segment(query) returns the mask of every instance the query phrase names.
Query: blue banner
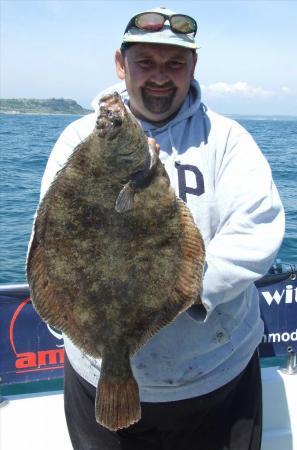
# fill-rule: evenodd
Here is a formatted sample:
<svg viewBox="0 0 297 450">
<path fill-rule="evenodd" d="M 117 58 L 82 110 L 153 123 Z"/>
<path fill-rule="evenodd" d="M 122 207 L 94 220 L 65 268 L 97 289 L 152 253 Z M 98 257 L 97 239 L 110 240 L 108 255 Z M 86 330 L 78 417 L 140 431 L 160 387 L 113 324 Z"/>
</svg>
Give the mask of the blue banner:
<svg viewBox="0 0 297 450">
<path fill-rule="evenodd" d="M 47 379 L 61 378 L 63 374 L 64 352 L 62 336 L 60 332 L 50 327 L 43 322 L 35 311 L 32 305 L 29 294 L 29 290 L 27 286 L 22 286 L 13 288 L 0 288 L 0 315 L 1 319 L 0 336 L 0 373 L 2 385 L 23 383 L 30 381 L 49 380 Z"/>
<path fill-rule="evenodd" d="M 259 292 L 261 315 L 264 322 L 264 334 L 262 342 L 260 346 L 260 356 L 282 356 L 288 354 L 288 349 L 290 348 L 297 353 L 297 272 L 293 270 L 287 273 L 271 275 L 267 275 L 256 283 Z"/>
<path fill-rule="evenodd" d="M 2 381 L 2 385 L 15 384 L 33 381 L 45 380 L 63 377 L 64 351 L 63 342 L 61 333 L 43 322 L 33 308 L 30 297 L 28 285 L 0 287 L 0 315 L 1 319 L 0 336 L 0 374 Z M 260 346 L 260 356 L 286 356 L 289 346 L 297 353 L 297 274 L 295 270 L 284 274 L 268 275 L 264 277 L 256 283 L 259 292 L 261 313 L 265 326 L 263 340 Z"/>
</svg>

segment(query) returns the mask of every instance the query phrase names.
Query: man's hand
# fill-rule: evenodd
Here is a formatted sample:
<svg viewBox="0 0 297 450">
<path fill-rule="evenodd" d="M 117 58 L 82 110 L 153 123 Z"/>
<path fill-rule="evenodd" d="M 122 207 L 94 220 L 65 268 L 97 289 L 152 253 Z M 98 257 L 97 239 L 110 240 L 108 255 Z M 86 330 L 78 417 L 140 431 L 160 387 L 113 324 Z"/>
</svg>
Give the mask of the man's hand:
<svg viewBox="0 0 297 450">
<path fill-rule="evenodd" d="M 148 143 L 152 149 L 156 154 L 158 157 L 160 150 L 160 145 L 156 143 L 155 139 L 150 137 L 148 137 Z"/>
</svg>

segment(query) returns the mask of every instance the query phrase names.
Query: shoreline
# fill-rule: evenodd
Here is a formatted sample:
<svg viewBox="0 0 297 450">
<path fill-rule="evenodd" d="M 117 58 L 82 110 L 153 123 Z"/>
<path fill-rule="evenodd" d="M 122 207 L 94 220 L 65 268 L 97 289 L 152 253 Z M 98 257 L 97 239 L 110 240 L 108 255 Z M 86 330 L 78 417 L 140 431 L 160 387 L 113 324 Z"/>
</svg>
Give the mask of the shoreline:
<svg viewBox="0 0 297 450">
<path fill-rule="evenodd" d="M 224 113 L 220 112 L 220 114 L 226 117 L 235 119 L 236 120 L 256 120 L 260 121 L 264 120 L 279 121 L 297 121 L 297 116 L 279 115 L 244 114 L 232 113 L 234 114 Z M 0 115 L 25 115 L 48 116 L 81 116 L 81 117 L 86 115 L 95 113 L 95 110 L 89 110 L 89 112 L 83 113 L 75 112 L 77 113 L 71 112 L 31 112 L 9 111 L 0 111 Z"/>
<path fill-rule="evenodd" d="M 94 113 L 94 111 L 89 110 L 91 111 L 83 114 L 82 113 L 66 112 L 59 112 L 55 113 L 51 112 L 28 112 L 10 111 L 0 111 L 0 115 L 52 115 L 50 116 L 66 115 L 83 116 L 85 115 Z"/>
</svg>

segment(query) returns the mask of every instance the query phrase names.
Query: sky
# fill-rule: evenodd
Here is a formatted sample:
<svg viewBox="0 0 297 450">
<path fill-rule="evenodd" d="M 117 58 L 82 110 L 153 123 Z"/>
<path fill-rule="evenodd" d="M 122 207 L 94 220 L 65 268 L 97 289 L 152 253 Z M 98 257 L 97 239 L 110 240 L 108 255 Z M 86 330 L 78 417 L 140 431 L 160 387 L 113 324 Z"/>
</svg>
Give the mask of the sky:
<svg viewBox="0 0 297 450">
<path fill-rule="evenodd" d="M 158 0 L 153 1 L 129 0 L 0 0 L 1 10 L 0 98 L 72 98 L 85 107 L 89 108 L 92 100 L 100 91 L 117 82 L 114 65 L 114 52 L 120 46 L 123 32 L 130 18 L 139 12 L 152 7 L 163 6 L 193 16 L 198 24 L 197 40 L 199 47 L 195 76 L 202 88 L 202 99 L 210 108 L 218 112 L 228 114 L 282 115 L 297 115 L 297 0 L 194 0 L 190 1 Z"/>
</svg>

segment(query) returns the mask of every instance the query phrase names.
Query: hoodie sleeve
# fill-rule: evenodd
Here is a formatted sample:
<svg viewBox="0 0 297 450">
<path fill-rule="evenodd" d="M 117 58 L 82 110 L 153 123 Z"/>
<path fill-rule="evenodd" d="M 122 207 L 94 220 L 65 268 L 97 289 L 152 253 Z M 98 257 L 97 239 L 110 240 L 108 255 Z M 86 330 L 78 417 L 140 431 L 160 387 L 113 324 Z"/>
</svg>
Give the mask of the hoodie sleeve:
<svg viewBox="0 0 297 450">
<path fill-rule="evenodd" d="M 67 126 L 58 139 L 50 155 L 41 181 L 40 200 L 42 199 L 53 181 L 58 171 L 63 168 L 63 167 L 75 148 L 92 132 L 95 124 L 95 113 L 83 117 L 73 122 Z"/>
<path fill-rule="evenodd" d="M 206 262 L 203 286 L 203 303 L 207 311 L 206 319 L 217 305 L 234 299 L 245 291 L 252 283 L 266 274 L 274 259 L 281 244 L 284 234 L 285 222 L 282 204 L 272 178 L 271 170 L 266 160 L 251 135 L 235 122 L 229 129 L 228 135 L 220 149 L 216 149 L 215 177 L 214 181 L 218 215 L 218 226 L 215 234 L 209 243 L 206 250 Z"/>
</svg>

